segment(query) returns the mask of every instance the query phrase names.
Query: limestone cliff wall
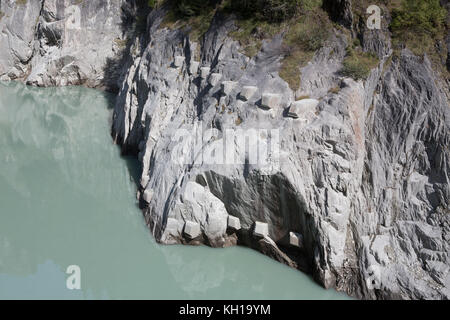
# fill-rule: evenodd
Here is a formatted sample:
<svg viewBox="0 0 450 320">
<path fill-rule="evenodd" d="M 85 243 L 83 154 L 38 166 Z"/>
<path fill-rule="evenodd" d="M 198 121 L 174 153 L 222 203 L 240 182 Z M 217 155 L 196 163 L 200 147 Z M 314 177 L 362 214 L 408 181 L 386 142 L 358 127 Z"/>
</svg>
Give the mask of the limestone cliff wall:
<svg viewBox="0 0 450 320">
<path fill-rule="evenodd" d="M 91 1 L 51 0 L 29 0 L 25 1 L 7 0 L 0 0 L 0 80 L 21 80 L 31 85 L 44 86 L 84 85 L 92 87 L 109 87 L 112 77 L 111 70 L 106 69 L 109 60 L 117 56 L 124 44 L 122 23 L 120 14 L 123 1 L 119 0 Z"/>
<path fill-rule="evenodd" d="M 17 9 L 12 1 L 1 1 L 1 10 L 9 13 L 0 22 L 1 57 L 0 72 L 4 79 L 18 78 L 36 85 L 89 84 L 118 89 L 112 129 L 113 137 L 126 153 L 136 154 L 142 166 L 139 195 L 148 226 L 160 243 L 204 244 L 221 247 L 239 244 L 249 246 L 293 267 L 311 273 L 319 283 L 361 298 L 450 299 L 449 122 L 448 84 L 433 69 L 428 59 L 415 56 L 406 49 L 392 56 L 389 30 L 355 30 L 365 49 L 376 52 L 381 61 L 367 79 L 356 81 L 339 74 L 349 40 L 340 30 L 334 30 L 327 43 L 301 71 L 301 87 L 294 92 L 278 74 L 284 52 L 281 33 L 264 42 L 260 51 L 253 59 L 244 55 L 238 42 L 228 36 L 237 26 L 232 16 L 216 15 L 201 41 L 193 41 L 185 31 L 161 27 L 167 8 L 149 12 L 146 30 L 128 30 L 126 22 L 132 19 L 133 2 L 107 1 L 89 1 L 89 6 L 98 5 L 104 12 L 81 7 L 91 27 L 102 21 L 106 36 L 86 42 L 81 35 L 72 42 L 54 46 L 52 38 L 65 40 L 67 26 L 58 29 L 58 9 L 47 0 Z M 19 14 L 36 17 L 37 24 L 23 25 L 25 32 L 18 41 L 10 41 L 17 35 L 12 17 Z M 334 18 L 348 27 L 352 26 L 351 1 L 345 0 Z M 82 68 L 93 52 L 98 52 L 97 59 L 86 69 Z M 54 62 L 59 53 L 73 58 L 60 63 Z M 124 8 L 120 24 L 116 19 L 119 6 Z M 296 102 L 298 96 L 309 97 Z"/>
</svg>

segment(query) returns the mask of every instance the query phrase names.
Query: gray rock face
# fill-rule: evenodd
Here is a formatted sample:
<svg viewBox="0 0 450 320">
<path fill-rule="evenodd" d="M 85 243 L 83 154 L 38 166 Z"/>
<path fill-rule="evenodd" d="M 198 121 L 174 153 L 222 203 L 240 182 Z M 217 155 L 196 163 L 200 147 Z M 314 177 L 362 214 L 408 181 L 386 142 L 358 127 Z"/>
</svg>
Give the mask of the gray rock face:
<svg viewBox="0 0 450 320">
<path fill-rule="evenodd" d="M 39 18 L 41 6 L 40 1 L 30 1 L 23 5 L 16 5 L 14 1 L 10 1 L 0 0 L 0 79 L 5 80 L 18 78 L 28 73 L 29 69 L 28 63 L 33 55 L 33 49 L 34 39 L 37 27 L 37 22 Z"/>
<path fill-rule="evenodd" d="M 0 0 L 0 79 L 19 79 L 39 86 L 81 84 L 93 86 L 113 86 L 120 74 L 119 90 L 113 118 L 113 138 L 127 152 L 136 154 L 141 164 L 140 197 L 147 224 L 158 241 L 166 244 L 185 243 L 225 247 L 239 243 L 260 251 L 287 265 L 312 273 L 318 282 L 361 298 L 450 299 L 450 248 L 449 129 L 450 123 L 448 85 L 434 73 L 427 58 L 422 59 L 405 50 L 393 58 L 388 30 L 375 31 L 361 30 L 362 48 L 377 52 L 381 62 L 366 81 L 355 81 L 339 75 L 347 44 L 346 37 L 337 31 L 301 71 L 301 87 L 293 91 L 278 74 L 283 53 L 282 34 L 264 42 L 261 50 L 253 59 L 243 55 L 237 42 L 227 35 L 236 28 L 233 19 L 216 16 L 201 42 L 194 42 L 182 31 L 158 27 L 164 16 L 164 9 L 150 12 L 146 34 L 126 40 L 120 22 L 120 8 L 129 1 L 31 1 L 19 6 L 13 1 Z M 324 1 L 327 8 L 335 12 L 334 19 L 351 28 L 353 20 L 350 0 Z M 300 96 L 310 96 L 307 101 L 295 102 Z"/>
<path fill-rule="evenodd" d="M 352 0 L 323 0 L 324 7 L 329 13 L 332 19 L 342 24 L 348 28 L 351 28 L 353 23 L 354 18 L 352 11 Z"/>
<path fill-rule="evenodd" d="M 302 71 L 301 87 L 294 93 L 278 75 L 282 53 L 280 35 L 264 43 L 261 51 L 253 60 L 240 53 L 239 44 L 226 35 L 234 28 L 233 20 L 216 17 L 201 43 L 195 43 L 179 30 L 158 27 L 164 13 L 162 9 L 151 13 L 146 50 L 132 58 L 115 109 L 113 135 L 124 151 L 139 152 L 143 168 L 141 182 L 142 190 L 152 189 L 155 195 L 148 204 L 143 203 L 146 219 L 157 240 L 163 243 L 189 243 L 175 225 L 194 220 L 201 226 L 203 242 L 213 246 L 229 246 L 239 241 L 289 265 L 312 273 L 320 283 L 362 298 L 449 298 L 449 132 L 450 118 L 445 86 L 434 73 L 429 64 L 405 50 L 386 65 L 391 50 L 387 34 L 365 35 L 363 45 L 376 49 L 382 59 L 365 82 L 340 77 L 338 72 L 345 54 L 346 39 L 340 35 L 333 36 L 328 43 Z M 311 107 L 297 120 L 285 115 L 291 105 L 300 110 L 303 104 L 294 102 L 299 95 L 310 95 Z M 255 235 L 255 222 L 268 224 L 264 239 Z M 171 61 L 178 56 L 184 56 L 185 64 L 178 69 L 171 68 Z M 240 229 L 227 228 L 230 220 L 239 219 Z M 189 72 L 199 66 L 193 57 L 201 56 L 199 74 Z M 275 93 L 279 96 L 274 103 L 267 93 Z M 223 92 L 231 80 L 235 88 Z M 217 74 L 212 84 L 208 78 Z"/>
<path fill-rule="evenodd" d="M 29 0 L 21 4 L 8 0 L 0 0 L 0 11 L 4 13 L 0 21 L 0 80 L 20 79 L 35 86 L 45 86 L 84 85 L 92 87 L 109 86 L 108 81 L 114 81 L 109 74 L 105 83 L 105 68 L 108 64 L 108 60 L 118 55 L 119 51 L 123 49 L 125 41 L 122 37 L 121 22 L 120 16 L 122 0 L 92 1 Z"/>
<path fill-rule="evenodd" d="M 409 282 L 413 290 L 407 293 L 413 298 L 448 298 L 450 293 L 449 260 L 449 218 L 449 171 L 450 111 L 447 97 L 437 83 L 429 61 L 420 59 L 407 52 L 403 52 L 402 56 L 387 68 L 378 85 L 378 93 L 375 93 L 373 105 L 366 117 L 366 158 L 364 171 L 362 177 L 362 192 L 366 197 L 366 207 L 362 210 L 375 214 L 369 219 L 374 219 L 369 225 L 365 223 L 368 217 L 358 216 L 354 223 L 361 226 L 359 233 L 364 255 L 360 258 L 360 262 L 380 267 L 380 283 L 387 291 L 400 293 L 402 297 L 406 291 L 404 287 L 405 281 Z M 447 274 L 438 279 L 434 276 L 433 260 L 446 265 Z"/>
</svg>

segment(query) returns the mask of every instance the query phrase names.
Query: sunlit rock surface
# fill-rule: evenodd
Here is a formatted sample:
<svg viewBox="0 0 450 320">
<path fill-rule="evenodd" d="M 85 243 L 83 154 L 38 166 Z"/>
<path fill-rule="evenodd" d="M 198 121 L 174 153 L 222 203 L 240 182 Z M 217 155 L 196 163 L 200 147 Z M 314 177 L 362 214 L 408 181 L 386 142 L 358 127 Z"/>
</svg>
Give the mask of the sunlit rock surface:
<svg viewBox="0 0 450 320">
<path fill-rule="evenodd" d="M 327 287 L 336 287 L 358 297 L 371 298 L 449 298 L 449 164 L 449 110 L 444 83 L 438 79 L 427 60 L 423 61 L 406 50 L 386 65 L 390 45 L 388 37 L 379 36 L 366 42 L 378 51 L 380 64 L 365 82 L 342 78 L 338 72 L 345 53 L 346 41 L 344 35 L 336 34 L 302 71 L 301 87 L 294 93 L 278 75 L 282 51 L 280 37 L 264 42 L 260 53 L 252 60 L 241 53 L 238 44 L 226 35 L 235 27 L 231 18 L 216 17 L 201 43 L 194 43 L 180 31 L 157 27 L 163 16 L 162 10 L 150 14 L 146 46 L 130 62 L 116 105 L 113 132 L 115 140 L 122 145 L 125 152 L 140 152 L 142 163 L 141 191 L 152 189 L 155 195 L 150 203 L 143 203 L 147 223 L 158 241 L 165 243 L 205 243 L 213 246 L 248 245 L 290 265 L 312 273 L 318 281 Z M 203 239 L 192 242 L 180 230 L 186 221 L 194 221 L 202 225 Z M 268 223 L 268 234 L 265 242 L 254 236 L 255 222 Z M 245 138 L 228 137 L 228 130 L 244 136 L 253 130 L 259 136 L 246 146 Z M 191 62 L 196 69 L 195 50 L 200 50 L 200 76 L 189 72 Z M 181 70 L 171 68 L 171 61 L 182 54 L 186 58 Z M 227 214 L 239 219 L 241 229 L 227 228 Z M 258 151 L 255 145 L 267 146 L 266 158 L 253 161 Z M 213 74 L 221 74 L 222 87 L 204 81 Z M 290 244 L 292 234 L 302 235 L 301 247 Z M 231 93 L 223 94 L 223 88 L 231 81 L 236 84 Z M 300 114 L 298 118 L 288 116 L 291 105 Z M 168 220 L 178 222 L 179 229 L 167 227 Z M 299 96 L 309 96 L 307 102 L 296 101 Z M 208 232 L 212 220 L 217 233 Z M 227 161 L 231 153 L 236 161 Z M 375 41 L 388 41 L 378 45 Z"/>
<path fill-rule="evenodd" d="M 38 86 L 49 86 L 82 85 L 108 88 L 117 77 L 109 67 L 112 60 L 127 43 L 124 39 L 120 16 L 122 0 L 89 1 L 50 0 L 30 0 L 19 3 L 12 0 L 0 0 L 0 11 L 4 14 L 0 20 L 0 80 L 21 79 L 27 83 Z"/>
<path fill-rule="evenodd" d="M 293 90 L 279 77 L 280 61 L 284 55 L 281 33 L 263 42 L 261 51 L 252 59 L 244 55 L 238 43 L 227 35 L 236 28 L 233 17 L 216 16 L 202 40 L 194 43 L 183 31 L 159 27 L 165 15 L 165 8 L 152 11 L 148 17 L 147 30 L 129 42 L 111 64 L 101 64 L 104 58 L 115 53 L 113 41 L 120 33 L 116 23 L 116 1 L 104 2 L 104 12 L 86 7 L 86 15 L 95 14 L 109 35 L 85 43 L 73 33 L 75 46 L 53 45 L 68 28 L 57 29 L 58 13 L 50 2 L 44 0 L 42 10 L 31 4 L 19 9 L 6 0 L 0 2 L 9 12 L 0 22 L 2 29 L 25 30 L 17 43 L 2 52 L 0 70 L 3 78 L 22 78 L 35 85 L 60 85 L 83 82 L 77 74 L 86 59 L 92 59 L 91 49 L 101 52 L 92 69 L 102 66 L 104 73 L 84 72 L 86 81 L 109 82 L 109 86 L 119 88 L 112 128 L 113 137 L 126 153 L 136 154 L 141 164 L 140 197 L 147 224 L 157 240 L 163 243 L 207 244 L 216 247 L 240 244 L 249 246 L 293 267 L 312 273 L 318 282 L 361 298 L 450 299 L 449 220 L 449 87 L 433 70 L 427 58 L 416 57 L 406 49 L 392 57 L 389 31 L 361 30 L 361 45 L 366 50 L 376 52 L 381 61 L 366 81 L 356 81 L 339 75 L 348 40 L 340 31 L 333 32 L 326 44 L 301 71 L 300 88 Z M 351 0 L 324 2 L 333 19 L 347 27 L 352 26 Z M 35 28 L 24 25 L 14 27 L 9 14 L 26 14 L 42 21 Z M 311 99 L 307 110 L 296 118 L 290 114 L 290 106 L 302 106 L 301 97 Z M 187 221 L 200 225 L 201 234 L 192 239 L 183 232 Z M 254 236 L 255 222 L 268 223 L 268 234 L 263 239 Z M 291 233 L 302 235 L 301 247 L 289 245 Z M 240 229 L 228 228 L 228 215 L 239 218 Z M 75 51 L 82 47 L 81 56 L 61 54 L 65 49 Z M 0 36 L 3 45 L 9 36 L 7 31 Z M 62 61 L 53 59 L 51 52 L 57 52 Z M 54 18 L 55 26 L 45 26 Z"/>
</svg>

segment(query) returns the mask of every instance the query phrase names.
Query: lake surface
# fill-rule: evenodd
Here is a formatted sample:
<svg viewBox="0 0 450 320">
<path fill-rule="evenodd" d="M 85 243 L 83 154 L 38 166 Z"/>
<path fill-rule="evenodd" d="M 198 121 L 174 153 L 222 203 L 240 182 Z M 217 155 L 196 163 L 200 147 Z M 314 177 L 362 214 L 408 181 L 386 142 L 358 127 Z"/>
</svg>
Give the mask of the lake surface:
<svg viewBox="0 0 450 320">
<path fill-rule="evenodd" d="M 0 83 L 0 299 L 269 299 L 348 299 L 345 295 L 329 290 L 324 290 L 303 273 L 289 268 L 254 251 L 244 248 L 213 249 L 206 247 L 164 246 L 157 244 L 146 227 L 136 201 L 136 185 L 132 178 L 139 170 L 134 159 L 120 157 L 120 150 L 112 142 L 110 131 L 112 97 L 101 92 L 80 87 L 58 88 L 31 88 L 18 83 Z M 81 290 L 69 290 L 66 286 L 66 268 L 72 264 L 81 267 Z"/>
</svg>

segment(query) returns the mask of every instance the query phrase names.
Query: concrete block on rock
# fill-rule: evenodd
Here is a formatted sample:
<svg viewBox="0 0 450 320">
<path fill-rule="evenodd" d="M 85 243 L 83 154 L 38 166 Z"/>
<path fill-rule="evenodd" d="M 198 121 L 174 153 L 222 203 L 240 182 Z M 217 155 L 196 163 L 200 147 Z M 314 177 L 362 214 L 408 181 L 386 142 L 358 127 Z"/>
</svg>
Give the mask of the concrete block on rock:
<svg viewBox="0 0 450 320">
<path fill-rule="evenodd" d="M 174 60 L 173 65 L 175 68 L 179 68 L 183 66 L 185 59 L 185 57 L 183 56 L 175 56 Z"/>
<path fill-rule="evenodd" d="M 196 61 L 192 61 L 190 64 L 190 66 L 189 71 L 191 75 L 195 75 L 199 72 L 198 71 L 200 63 Z"/>
<path fill-rule="evenodd" d="M 276 109 L 279 107 L 281 98 L 280 94 L 264 93 L 262 97 L 261 103 L 261 107 L 265 109 Z"/>
<path fill-rule="evenodd" d="M 200 75 L 202 79 L 206 79 L 208 76 L 210 72 L 210 67 L 201 67 L 200 70 Z"/>
<path fill-rule="evenodd" d="M 241 229 L 240 219 L 234 216 L 229 215 L 228 218 L 228 228 L 235 230 L 237 230 L 236 231 Z"/>
<path fill-rule="evenodd" d="M 294 232 L 290 232 L 289 235 L 289 244 L 292 246 L 300 248 L 303 246 L 303 238 L 301 234 Z"/>
<path fill-rule="evenodd" d="M 251 99 L 254 95 L 258 89 L 257 87 L 253 86 L 244 86 L 241 91 L 239 95 L 239 98 L 242 100 L 247 101 Z"/>
<path fill-rule="evenodd" d="M 221 85 L 221 90 L 224 95 L 229 95 L 235 87 L 237 83 L 234 81 L 223 81 Z"/>
<path fill-rule="evenodd" d="M 261 237 L 263 238 L 268 236 L 269 232 L 267 223 L 259 222 L 255 222 L 253 234 L 257 237 Z"/>
<path fill-rule="evenodd" d="M 209 84 L 214 87 L 214 86 L 218 85 L 222 77 L 222 74 L 218 73 L 212 73 L 209 78 Z"/>
<path fill-rule="evenodd" d="M 184 234 L 190 239 L 194 239 L 200 235 L 201 233 L 201 229 L 199 224 L 195 222 L 190 221 L 186 221 L 184 228 Z"/>
<path fill-rule="evenodd" d="M 173 218 L 168 218 L 166 225 L 166 230 L 169 234 L 176 235 L 178 231 L 178 227 L 179 225 L 178 220 L 177 220 Z"/>
<path fill-rule="evenodd" d="M 141 177 L 140 184 L 142 188 L 146 188 L 147 185 L 150 180 L 150 177 L 148 175 L 144 175 Z"/>
<path fill-rule="evenodd" d="M 296 119 L 310 112 L 314 112 L 316 107 L 319 103 L 319 101 L 315 99 L 305 99 L 297 101 L 296 101 L 292 103 L 289 109 L 288 116 Z"/>
<path fill-rule="evenodd" d="M 146 189 L 143 193 L 142 198 L 146 203 L 150 203 L 153 197 L 153 190 L 149 189 Z"/>
</svg>

